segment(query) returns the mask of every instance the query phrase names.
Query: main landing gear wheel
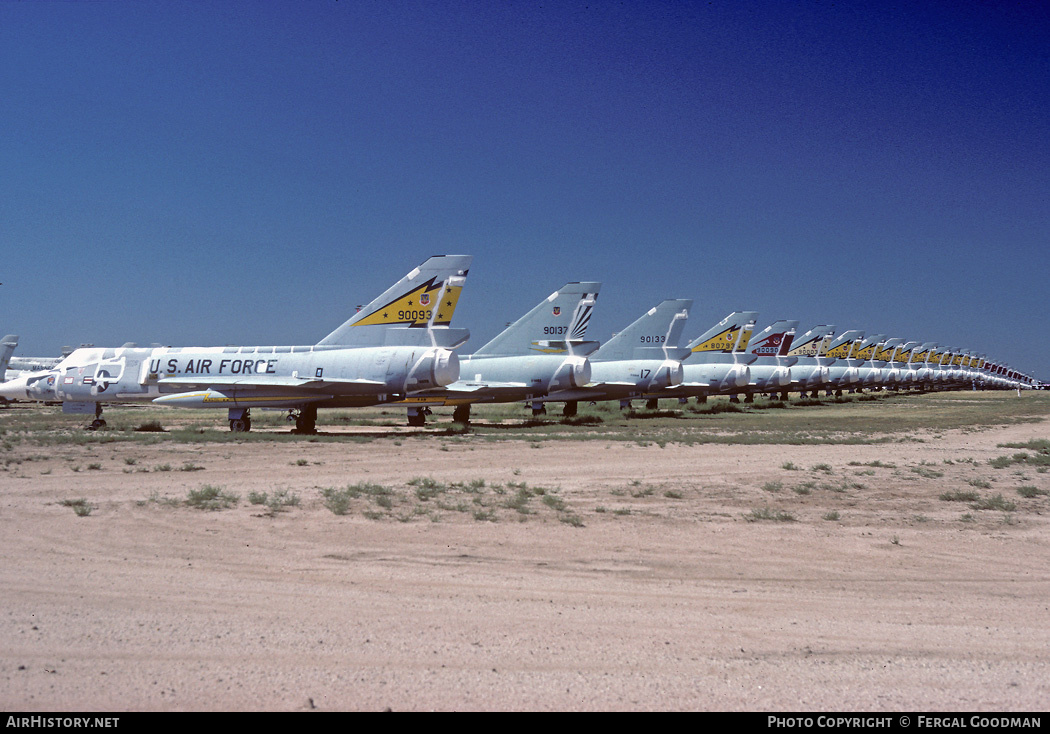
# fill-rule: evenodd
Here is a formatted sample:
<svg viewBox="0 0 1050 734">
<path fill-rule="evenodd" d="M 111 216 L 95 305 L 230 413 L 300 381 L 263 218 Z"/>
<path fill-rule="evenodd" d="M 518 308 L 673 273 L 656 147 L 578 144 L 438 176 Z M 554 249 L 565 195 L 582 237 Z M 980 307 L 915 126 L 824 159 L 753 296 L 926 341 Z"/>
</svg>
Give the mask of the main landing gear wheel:
<svg viewBox="0 0 1050 734">
<path fill-rule="evenodd" d="M 302 407 L 295 415 L 295 426 L 294 433 L 311 435 L 317 433 L 316 427 L 317 411 L 317 407 L 312 405 Z"/>
<path fill-rule="evenodd" d="M 571 418 L 576 416 L 578 412 L 578 401 L 566 401 L 563 410 L 563 416 Z"/>
<path fill-rule="evenodd" d="M 410 427 L 421 427 L 425 426 L 426 420 L 426 413 L 423 409 L 417 408 L 409 408 L 407 415 L 407 422 Z"/>
<path fill-rule="evenodd" d="M 240 432 L 249 432 L 251 428 L 250 409 L 230 409 L 228 412 L 229 423 L 231 432 L 239 433 Z"/>
<path fill-rule="evenodd" d="M 107 423 L 102 417 L 103 407 L 101 403 L 95 403 L 95 417 L 89 426 L 86 427 L 86 430 L 98 430 L 106 427 Z"/>
<path fill-rule="evenodd" d="M 453 422 L 465 424 L 469 424 L 470 418 L 471 406 L 468 404 L 466 405 L 457 406 L 454 410 L 453 415 Z"/>
</svg>

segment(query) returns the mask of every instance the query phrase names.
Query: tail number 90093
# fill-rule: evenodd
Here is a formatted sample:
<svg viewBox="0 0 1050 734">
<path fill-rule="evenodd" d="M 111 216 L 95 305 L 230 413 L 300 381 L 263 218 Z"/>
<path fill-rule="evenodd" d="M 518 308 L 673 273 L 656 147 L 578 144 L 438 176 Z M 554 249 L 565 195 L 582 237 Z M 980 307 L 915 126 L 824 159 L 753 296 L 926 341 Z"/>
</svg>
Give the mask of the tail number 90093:
<svg viewBox="0 0 1050 734">
<path fill-rule="evenodd" d="M 399 321 L 429 321 L 432 316 L 432 310 L 403 310 L 398 312 Z"/>
</svg>

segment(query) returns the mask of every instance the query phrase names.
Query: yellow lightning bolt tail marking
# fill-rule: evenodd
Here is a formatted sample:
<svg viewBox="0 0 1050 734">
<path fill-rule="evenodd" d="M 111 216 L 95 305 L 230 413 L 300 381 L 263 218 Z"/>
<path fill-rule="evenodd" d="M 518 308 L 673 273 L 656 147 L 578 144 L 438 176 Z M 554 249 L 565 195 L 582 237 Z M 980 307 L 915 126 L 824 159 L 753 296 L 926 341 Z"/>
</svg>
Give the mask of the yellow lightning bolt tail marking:
<svg viewBox="0 0 1050 734">
<path fill-rule="evenodd" d="M 731 328 L 719 334 L 698 345 L 691 350 L 693 353 L 702 352 L 727 352 L 731 350 L 736 340 L 739 329 Z"/>
<path fill-rule="evenodd" d="M 423 284 L 385 305 L 377 308 L 365 317 L 354 323 L 354 326 L 402 324 L 418 327 L 427 327 L 431 322 L 436 326 L 445 326 L 449 324 L 458 302 L 463 287 L 451 286 L 442 291 L 443 282 Z"/>
</svg>

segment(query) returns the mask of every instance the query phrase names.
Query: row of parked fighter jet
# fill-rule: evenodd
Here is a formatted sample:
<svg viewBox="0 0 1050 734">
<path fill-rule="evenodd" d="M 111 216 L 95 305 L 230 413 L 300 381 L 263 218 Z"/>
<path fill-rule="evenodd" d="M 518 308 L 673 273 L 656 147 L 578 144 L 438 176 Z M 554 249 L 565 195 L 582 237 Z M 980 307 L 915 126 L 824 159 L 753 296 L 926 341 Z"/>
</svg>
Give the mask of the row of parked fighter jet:
<svg viewBox="0 0 1050 734">
<path fill-rule="evenodd" d="M 103 427 L 102 404 L 147 401 L 170 406 L 226 408 L 231 431 L 251 430 L 251 408 L 287 409 L 299 432 L 315 432 L 318 408 L 389 404 L 406 406 L 409 425 L 421 426 L 433 406 L 455 406 L 453 420 L 467 423 L 473 403 L 522 402 L 543 414 L 547 403 L 563 403 L 565 415 L 575 415 L 579 401 L 618 401 L 625 407 L 638 398 L 654 405 L 659 399 L 704 400 L 711 395 L 786 397 L 789 392 L 811 393 L 885 387 L 960 388 L 1031 388 L 1034 380 L 974 352 L 854 331 L 836 334 L 834 325 L 819 325 L 796 337 L 798 321 L 777 321 L 754 334 L 757 312 L 734 312 L 685 346 L 679 346 L 692 302 L 689 298 L 665 300 L 602 345 L 585 337 L 601 284 L 576 281 L 565 285 L 472 354 L 460 356 L 455 350 L 467 341 L 469 331 L 449 326 L 471 263 L 471 256 L 447 255 L 429 258 L 318 343 L 309 346 L 139 347 L 130 343 L 118 348 L 80 347 L 61 359 L 44 361 L 0 384 L 0 397 L 9 400 L 61 401 L 65 412 L 94 414 L 93 428 Z M 10 359 L 17 337 L 4 337 L 6 356 Z"/>
</svg>

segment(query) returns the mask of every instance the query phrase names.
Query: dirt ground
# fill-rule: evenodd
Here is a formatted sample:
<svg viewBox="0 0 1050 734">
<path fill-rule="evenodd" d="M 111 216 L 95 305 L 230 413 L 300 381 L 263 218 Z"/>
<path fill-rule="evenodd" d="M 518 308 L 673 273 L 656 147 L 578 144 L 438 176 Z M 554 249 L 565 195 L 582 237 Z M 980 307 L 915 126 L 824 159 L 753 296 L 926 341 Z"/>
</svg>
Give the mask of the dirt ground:
<svg viewBox="0 0 1050 734">
<path fill-rule="evenodd" d="M 1050 473 L 987 463 L 1010 452 L 998 443 L 1050 438 L 1050 422 L 973 431 L 944 431 L 919 442 L 859 445 L 651 445 L 620 441 L 503 441 L 425 436 L 363 442 L 97 443 L 9 447 L 0 481 L 0 707 L 13 711 L 268 710 L 524 710 L 1043 711 L 1050 700 Z M 227 509 L 208 511 L 187 505 L 188 493 L 206 486 L 238 499 Z M 965 491 L 1010 502 L 987 510 L 943 497 Z M 329 500 L 350 485 L 360 489 L 339 515 Z"/>
</svg>

